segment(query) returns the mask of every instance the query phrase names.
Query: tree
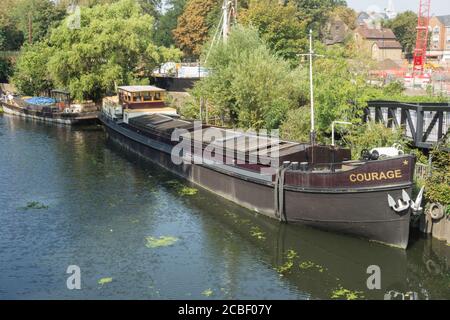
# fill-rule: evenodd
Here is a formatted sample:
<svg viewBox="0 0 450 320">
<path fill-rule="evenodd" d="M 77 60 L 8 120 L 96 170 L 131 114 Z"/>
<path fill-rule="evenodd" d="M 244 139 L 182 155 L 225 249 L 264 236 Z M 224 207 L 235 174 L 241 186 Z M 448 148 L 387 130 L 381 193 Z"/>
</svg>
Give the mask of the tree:
<svg viewBox="0 0 450 320">
<path fill-rule="evenodd" d="M 311 128 L 310 107 L 308 106 L 305 106 L 297 108 L 288 111 L 286 118 L 283 122 L 280 127 L 280 134 L 281 138 L 286 140 L 293 141 L 308 142 L 310 139 L 309 133 Z"/>
<path fill-rule="evenodd" d="M 314 67 L 315 105 L 316 124 L 319 136 L 329 136 L 331 133 L 331 125 L 334 120 L 348 121 L 356 124 L 361 121 L 363 110 L 371 93 L 371 88 L 367 81 L 369 72 L 371 65 L 368 58 L 363 54 L 355 53 L 352 42 L 346 46 L 341 46 L 323 47 L 321 43 L 316 43 L 316 52 L 323 54 L 324 57 L 315 58 Z"/>
<path fill-rule="evenodd" d="M 168 8 L 165 13 L 161 15 L 156 23 L 155 28 L 155 42 L 159 45 L 168 47 L 175 44 L 173 32 L 177 26 L 179 16 L 182 14 L 187 0 L 168 0 L 166 4 Z"/>
<path fill-rule="evenodd" d="M 297 63 L 298 59 L 297 54 L 305 51 L 307 46 L 307 37 L 306 22 L 299 19 L 297 9 L 293 4 L 289 3 L 286 5 L 280 4 L 279 0 L 251 0 L 248 9 L 241 10 L 240 15 L 240 21 L 243 25 L 252 26 L 257 28 L 261 37 L 268 45 L 272 51 L 277 53 L 283 58 L 291 61 Z"/>
<path fill-rule="evenodd" d="M 398 40 L 401 44 L 405 53 L 406 54 L 411 56 L 413 52 L 415 47 L 417 31 L 416 31 L 418 16 L 417 18 L 417 14 L 411 11 L 406 11 L 401 13 L 395 18 L 386 22 L 386 27 L 391 28 Z"/>
<path fill-rule="evenodd" d="M 25 45 L 21 52 L 16 64 L 16 69 L 12 79 L 12 81 L 18 89 L 21 92 L 26 95 L 37 95 L 49 90 L 53 87 L 53 83 L 50 77 L 47 66 L 49 57 L 52 55 L 53 51 L 46 42 L 39 42 L 32 45 Z"/>
<path fill-rule="evenodd" d="M 2 0 L 0 3 L 0 51 L 14 51 L 18 50 L 21 46 L 23 42 L 24 37 L 21 31 L 18 30 L 16 21 L 14 19 L 11 12 L 18 0 Z"/>
<path fill-rule="evenodd" d="M 335 8 L 341 6 L 346 7 L 346 1 L 342 0 L 291 0 L 297 7 L 299 11 L 299 18 L 303 21 L 307 22 L 308 28 L 312 28 L 317 31 L 324 25 L 328 18 L 328 14 Z"/>
<path fill-rule="evenodd" d="M 31 38 L 32 42 L 36 42 L 42 40 L 47 34 L 50 29 L 58 24 L 66 15 L 65 9 L 58 6 L 51 0 L 18 0 L 11 9 L 12 18 L 15 22 L 18 30 L 23 34 L 24 39 L 28 40 L 30 36 L 30 25 L 31 27 Z"/>
<path fill-rule="evenodd" d="M 177 27 L 173 32 L 176 44 L 184 52 L 186 56 L 197 57 L 201 54 L 202 47 L 209 37 L 210 28 L 212 27 L 211 22 L 208 16 L 221 4 L 221 0 L 188 0 L 185 7 L 184 11 L 178 19 Z"/>
<path fill-rule="evenodd" d="M 209 104 L 221 114 L 229 119 L 229 124 L 243 128 L 262 129 L 268 129 L 277 128 L 284 119 L 288 110 L 296 107 L 303 96 L 300 84 L 305 77 L 305 73 L 299 69 L 291 69 L 287 62 L 273 54 L 265 43 L 259 36 L 256 29 L 237 25 L 233 27 L 226 43 L 220 43 L 212 47 L 206 66 L 211 69 L 211 74 L 197 83 L 193 91 L 194 96 L 206 98 Z"/>
<path fill-rule="evenodd" d="M 347 26 L 350 30 L 354 30 L 357 26 L 357 13 L 351 8 L 344 6 L 338 6 L 333 9 L 329 15 L 329 17 L 335 17 L 341 19 Z"/>
<path fill-rule="evenodd" d="M 12 73 L 12 64 L 10 59 L 6 57 L 1 57 L 0 55 L 0 82 L 4 83 L 7 82 Z"/>
<path fill-rule="evenodd" d="M 426 196 L 431 201 L 440 203 L 446 207 L 446 213 L 450 218 L 450 153 L 444 148 L 449 148 L 450 144 L 450 129 L 442 140 L 434 146 L 431 152 L 433 167 L 433 169 L 430 176 L 426 179 L 425 184 Z"/>
<path fill-rule="evenodd" d="M 49 77 L 52 85 L 68 89 L 73 97 L 78 100 L 91 99 L 97 101 L 101 99 L 105 94 L 114 92 L 117 85 L 126 84 L 146 80 L 155 66 L 169 59 L 179 59 L 181 53 L 177 49 L 158 47 L 152 41 L 153 18 L 142 12 L 140 5 L 133 0 L 122 0 L 112 4 L 98 5 L 91 8 L 81 7 L 81 28 L 77 29 L 68 28 L 66 20 L 53 30 L 48 40 L 41 42 L 26 49 L 21 56 L 14 79 L 20 91 L 37 93 L 39 88 L 49 83 L 47 77 Z M 31 79 L 27 77 L 33 73 L 34 61 L 40 61 L 42 68 L 48 72 L 48 76 L 38 73 Z M 42 58 L 40 51 L 46 52 Z"/>
</svg>

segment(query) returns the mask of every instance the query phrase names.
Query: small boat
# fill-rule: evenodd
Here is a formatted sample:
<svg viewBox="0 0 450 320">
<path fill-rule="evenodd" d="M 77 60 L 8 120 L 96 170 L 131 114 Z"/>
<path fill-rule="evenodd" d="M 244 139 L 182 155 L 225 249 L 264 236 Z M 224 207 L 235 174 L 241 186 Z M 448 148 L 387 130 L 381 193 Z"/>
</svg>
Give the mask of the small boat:
<svg viewBox="0 0 450 320">
<path fill-rule="evenodd" d="M 380 148 L 376 150 L 365 150 L 360 160 L 352 161 L 350 149 L 306 143 L 299 143 L 222 128 L 202 125 L 193 121 L 181 120 L 175 110 L 164 105 L 165 90 L 152 86 L 119 86 L 117 97 L 105 98 L 99 119 L 103 123 L 109 138 L 126 149 L 150 160 L 201 187 L 249 209 L 286 223 L 298 223 L 330 231 L 340 232 L 406 249 L 408 243 L 411 212 L 420 210 L 421 194 L 415 202 L 411 198 L 415 160 L 413 155 L 403 154 L 396 148 Z"/>
<path fill-rule="evenodd" d="M 0 103 L 5 113 L 40 121 L 56 123 L 68 125 L 79 124 L 88 124 L 98 122 L 98 108 L 94 103 L 72 104 L 69 93 L 61 90 L 51 90 L 51 97 L 34 97 L 24 98 L 8 94 L 2 96 Z"/>
</svg>

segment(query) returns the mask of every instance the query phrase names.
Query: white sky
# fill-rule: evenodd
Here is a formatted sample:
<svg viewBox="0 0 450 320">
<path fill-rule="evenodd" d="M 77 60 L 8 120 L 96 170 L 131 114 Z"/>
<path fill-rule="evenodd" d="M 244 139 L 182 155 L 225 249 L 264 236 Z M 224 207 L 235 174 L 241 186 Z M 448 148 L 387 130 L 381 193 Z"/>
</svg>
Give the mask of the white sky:
<svg viewBox="0 0 450 320">
<path fill-rule="evenodd" d="M 388 6 L 388 0 L 347 0 L 348 6 L 358 11 L 363 11 L 367 10 L 370 6 L 376 6 L 382 10 Z M 450 0 L 431 0 L 431 13 L 435 15 L 445 15 L 450 14 Z M 417 13 L 419 5 L 420 0 L 393 0 L 394 6 L 397 12 L 402 12 L 407 10 L 411 10 Z"/>
</svg>

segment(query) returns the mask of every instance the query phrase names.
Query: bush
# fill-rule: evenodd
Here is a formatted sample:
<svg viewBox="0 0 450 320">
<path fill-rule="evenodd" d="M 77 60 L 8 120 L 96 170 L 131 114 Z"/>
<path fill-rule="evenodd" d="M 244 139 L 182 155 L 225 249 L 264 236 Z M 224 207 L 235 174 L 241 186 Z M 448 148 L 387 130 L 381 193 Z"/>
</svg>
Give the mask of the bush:
<svg viewBox="0 0 450 320">
<path fill-rule="evenodd" d="M 349 146 L 352 151 L 352 157 L 355 159 L 359 159 L 362 149 L 371 149 L 377 147 L 389 147 L 396 143 L 406 147 L 406 142 L 401 129 L 386 128 L 383 123 L 368 122 L 368 123 L 350 128 L 350 132 L 342 138 L 342 143 Z"/>
<path fill-rule="evenodd" d="M 288 111 L 286 120 L 283 123 L 280 128 L 280 135 L 282 139 L 293 141 L 308 142 L 310 138 L 309 136 L 310 132 L 310 111 L 309 107 L 305 106 L 297 109 L 290 110 Z"/>
<path fill-rule="evenodd" d="M 447 138 L 443 142 L 443 143 L 436 146 L 431 153 L 433 161 L 432 164 L 433 167 L 432 174 L 425 182 L 426 192 L 427 199 L 433 202 L 438 202 L 447 207 L 447 212 L 449 215 L 450 207 L 450 153 L 442 149 L 444 145 L 445 146 L 449 139 L 448 135 L 447 133 Z"/>
<path fill-rule="evenodd" d="M 267 45 L 259 36 L 257 30 L 250 27 L 244 27 L 237 25 L 232 30 L 226 43 L 220 43 L 212 47 L 209 56 L 207 49 L 203 57 L 208 56 L 207 67 L 212 71 L 209 76 L 196 83 L 192 93 L 198 99 L 202 97 L 206 98 L 215 110 L 210 112 L 215 112 L 225 118 L 229 119 L 228 125 L 256 129 L 269 129 L 278 128 L 285 118 L 288 111 L 298 106 L 301 100 L 305 100 L 303 86 L 306 73 L 301 68 L 291 69 L 288 63 L 271 52 Z"/>
</svg>

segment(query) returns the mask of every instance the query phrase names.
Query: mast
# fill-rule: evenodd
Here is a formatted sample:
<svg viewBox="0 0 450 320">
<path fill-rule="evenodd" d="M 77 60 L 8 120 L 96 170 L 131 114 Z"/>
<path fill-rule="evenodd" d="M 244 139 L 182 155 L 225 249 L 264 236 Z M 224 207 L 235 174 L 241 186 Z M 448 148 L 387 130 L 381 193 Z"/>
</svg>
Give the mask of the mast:
<svg viewBox="0 0 450 320">
<path fill-rule="evenodd" d="M 222 8 L 223 12 L 223 13 L 222 34 L 224 43 L 225 42 L 227 42 L 229 31 L 229 8 L 229 0 L 224 0 Z"/>
<path fill-rule="evenodd" d="M 310 29 L 309 34 L 309 63 L 310 85 L 310 111 L 311 123 L 310 138 L 311 146 L 315 144 L 315 124 L 314 105 L 314 95 L 313 74 L 313 54 L 314 56 L 313 48 L 312 33 L 312 29 Z"/>
<path fill-rule="evenodd" d="M 224 0 L 222 8 L 222 33 L 223 41 L 225 42 L 227 41 L 231 26 L 234 23 L 236 23 L 237 17 L 237 0 Z"/>
</svg>

